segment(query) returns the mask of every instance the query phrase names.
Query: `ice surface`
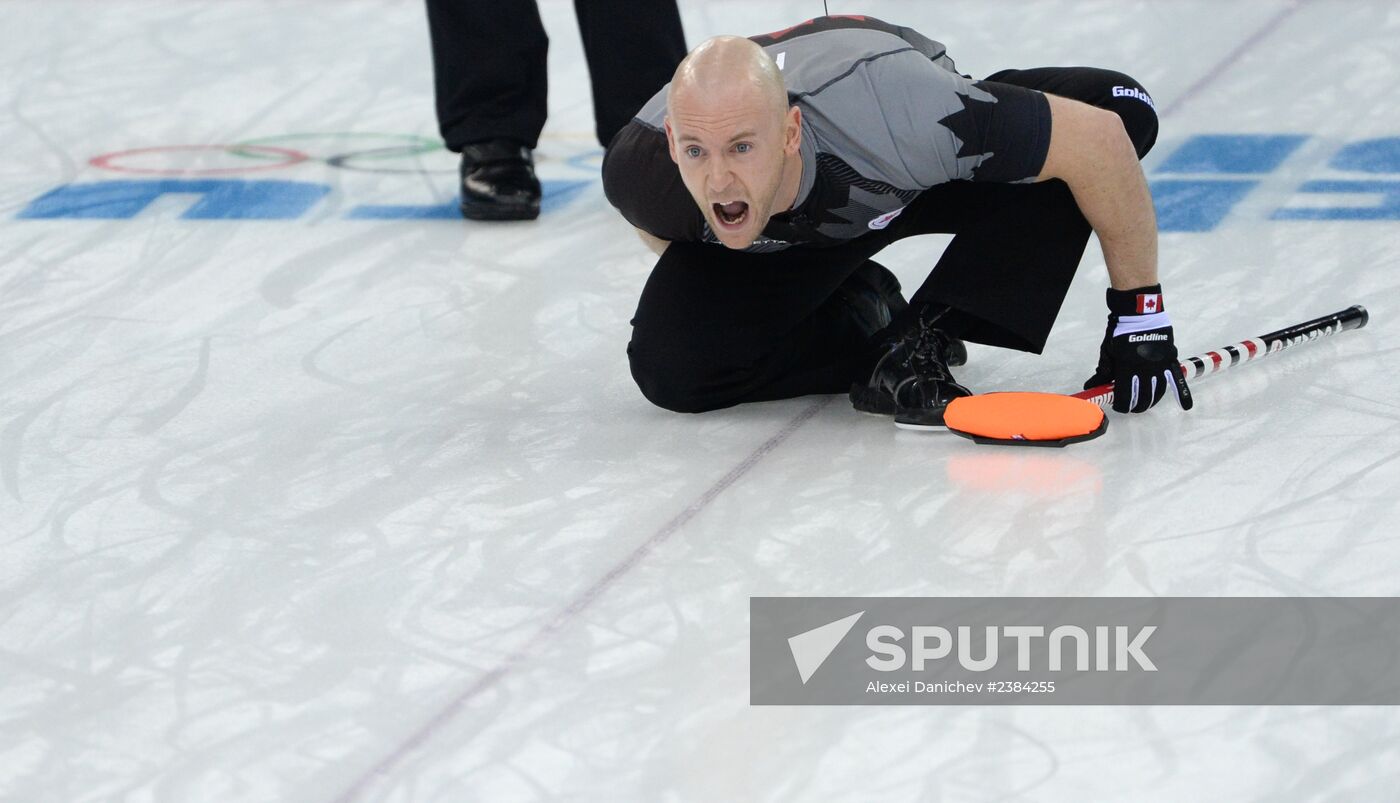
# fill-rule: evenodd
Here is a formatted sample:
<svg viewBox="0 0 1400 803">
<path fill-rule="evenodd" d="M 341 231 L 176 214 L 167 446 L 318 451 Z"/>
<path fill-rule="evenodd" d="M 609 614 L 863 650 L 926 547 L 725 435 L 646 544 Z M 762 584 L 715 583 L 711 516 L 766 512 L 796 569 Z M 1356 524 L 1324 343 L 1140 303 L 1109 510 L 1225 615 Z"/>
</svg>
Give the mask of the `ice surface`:
<svg viewBox="0 0 1400 803">
<path fill-rule="evenodd" d="M 423 7 L 413 2 L 7 2 L 0 6 L 0 800 L 361 800 L 1382 799 L 1400 779 L 1400 722 L 1391 708 L 757 708 L 748 706 L 747 598 L 766 595 L 1396 595 L 1400 546 L 1400 357 L 1388 338 L 1400 293 L 1400 200 L 1380 219 L 1275 220 L 1278 208 L 1375 205 L 1400 182 L 1396 160 L 1340 170 L 1331 160 L 1348 143 L 1400 136 L 1400 10 L 1393 2 L 875 2 L 831 11 L 872 13 L 945 40 L 963 71 L 1080 63 L 1130 71 L 1155 94 L 1164 127 L 1148 173 L 1193 135 L 1301 135 L 1305 141 L 1209 231 L 1163 233 L 1161 266 L 1183 350 L 1197 352 L 1361 302 L 1372 311 L 1371 326 L 1196 384 L 1197 409 L 1115 419 L 1107 437 L 1062 451 L 999 451 L 954 438 L 905 433 L 834 398 L 796 399 L 689 417 L 651 408 L 631 384 L 623 348 L 650 256 L 602 199 L 583 58 L 569 3 L 541 4 L 551 38 L 551 118 L 538 155 L 551 195 L 540 222 L 490 225 L 452 220 L 453 157 L 417 146 L 436 137 Z M 320 193 L 312 203 L 266 198 L 284 219 L 182 219 L 203 191 L 185 183 L 129 219 L 35 217 L 36 201 L 64 185 L 153 180 L 289 180 Z M 1074 389 L 1092 367 L 1102 326 L 1103 260 L 1091 248 L 1043 357 L 976 348 L 959 377 L 976 389 Z M 817 2 L 682 0 L 688 39 L 777 29 L 820 13 Z M 916 286 L 945 240 L 903 241 L 881 259 Z M 1311 181 L 1373 182 L 1346 196 L 1303 189 Z M 312 158 L 283 168 L 271 147 L 303 151 Z"/>
</svg>

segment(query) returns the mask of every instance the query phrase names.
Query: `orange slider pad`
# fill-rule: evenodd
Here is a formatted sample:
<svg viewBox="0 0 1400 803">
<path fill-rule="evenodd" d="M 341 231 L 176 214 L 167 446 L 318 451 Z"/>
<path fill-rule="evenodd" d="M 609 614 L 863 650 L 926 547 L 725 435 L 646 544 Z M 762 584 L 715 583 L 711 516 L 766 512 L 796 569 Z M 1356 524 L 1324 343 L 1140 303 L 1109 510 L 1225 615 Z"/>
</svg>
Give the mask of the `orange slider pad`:
<svg viewBox="0 0 1400 803">
<path fill-rule="evenodd" d="M 999 392 L 958 398 L 949 403 L 944 415 L 945 424 L 950 431 L 969 438 L 980 444 L 992 444 L 1063 447 L 1068 444 L 1093 439 L 1106 432 L 1108 420 L 1101 408 L 1089 401 L 1065 395 L 1034 392 Z"/>
</svg>

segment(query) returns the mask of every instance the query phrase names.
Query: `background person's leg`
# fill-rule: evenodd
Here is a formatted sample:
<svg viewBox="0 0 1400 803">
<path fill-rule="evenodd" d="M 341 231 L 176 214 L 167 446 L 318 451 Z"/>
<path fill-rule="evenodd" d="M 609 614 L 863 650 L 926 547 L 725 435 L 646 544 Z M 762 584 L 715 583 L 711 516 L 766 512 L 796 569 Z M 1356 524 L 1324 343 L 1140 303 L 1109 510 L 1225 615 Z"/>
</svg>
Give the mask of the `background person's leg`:
<svg viewBox="0 0 1400 803">
<path fill-rule="evenodd" d="M 436 106 L 439 130 L 449 150 L 459 153 L 465 144 L 507 137 L 533 149 L 545 122 L 547 110 L 547 38 L 534 0 L 513 0 L 503 3 L 486 0 L 426 0 L 432 49 Z"/>
<path fill-rule="evenodd" d="M 615 135 L 658 90 L 668 83 L 687 51 L 680 17 L 675 0 L 575 0 L 575 8 L 589 69 L 597 138 L 605 148 Z"/>
<path fill-rule="evenodd" d="M 543 190 L 534 172 L 533 152 L 547 116 L 547 38 L 534 0 L 498 4 L 479 0 L 427 0 L 434 69 L 436 106 L 440 131 L 449 150 L 462 153 L 459 171 L 460 208 L 465 218 L 479 220 L 526 220 L 538 217 Z"/>
</svg>

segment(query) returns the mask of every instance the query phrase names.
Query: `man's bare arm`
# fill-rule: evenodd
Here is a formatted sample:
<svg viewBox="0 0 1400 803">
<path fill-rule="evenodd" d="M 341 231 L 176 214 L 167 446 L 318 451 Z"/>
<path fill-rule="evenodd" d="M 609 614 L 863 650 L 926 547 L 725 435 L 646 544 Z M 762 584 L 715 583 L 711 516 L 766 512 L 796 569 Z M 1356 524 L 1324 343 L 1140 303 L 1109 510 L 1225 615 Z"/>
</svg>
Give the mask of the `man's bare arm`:
<svg viewBox="0 0 1400 803">
<path fill-rule="evenodd" d="M 1123 290 L 1158 284 L 1156 217 L 1147 184 L 1133 145 L 1116 113 L 1079 102 L 1047 94 L 1052 114 L 1052 133 L 1046 161 L 1038 180 L 1057 178 L 1067 183 L 1078 205 L 1100 240 L 1113 288 Z"/>
</svg>

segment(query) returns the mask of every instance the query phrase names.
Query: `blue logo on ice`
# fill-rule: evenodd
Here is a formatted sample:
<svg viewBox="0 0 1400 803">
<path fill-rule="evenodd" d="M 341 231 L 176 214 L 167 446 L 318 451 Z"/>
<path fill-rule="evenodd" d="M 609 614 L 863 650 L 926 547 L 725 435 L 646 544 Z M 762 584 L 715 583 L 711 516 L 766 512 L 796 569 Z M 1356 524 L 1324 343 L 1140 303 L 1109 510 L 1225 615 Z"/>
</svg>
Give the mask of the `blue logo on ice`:
<svg viewBox="0 0 1400 803">
<path fill-rule="evenodd" d="M 86 161 L 96 169 L 141 177 L 75 183 L 56 187 L 32 200 L 14 217 L 25 220 L 79 219 L 132 220 L 167 196 L 180 196 L 188 203 L 177 215 L 183 220 L 289 220 L 301 218 L 334 192 L 331 182 L 245 178 L 243 174 L 315 170 L 380 175 L 383 182 L 404 184 L 397 176 L 409 176 L 416 190 L 427 176 L 433 183 L 457 181 L 455 167 L 425 167 L 421 161 L 429 155 L 452 158 L 439 141 L 409 135 L 345 132 L 320 134 L 289 134 L 224 145 L 162 145 L 101 154 Z M 551 165 L 550 170 L 563 175 L 543 178 L 541 211 L 546 214 L 567 204 L 597 180 L 599 151 L 588 149 Z M 354 205 L 338 216 L 348 220 L 462 219 L 457 199 L 428 203 Z M 390 146 L 330 153 L 364 140 L 389 142 Z M 168 202 L 159 205 L 162 214 L 172 211 Z"/>
<path fill-rule="evenodd" d="M 344 135 L 288 135 L 266 139 L 280 145 L 164 146 L 109 154 L 88 160 L 94 167 L 128 173 L 160 174 L 163 178 L 130 178 L 87 182 L 56 187 L 29 202 L 15 217 L 19 219 L 132 219 L 165 195 L 189 196 L 189 204 L 178 216 L 186 220 L 292 220 L 305 216 L 334 193 L 332 185 L 323 182 L 223 177 L 227 174 L 314 168 L 423 176 L 416 160 L 431 150 L 443 155 L 440 143 L 405 136 L 348 133 Z M 1317 151 L 1302 148 L 1313 139 L 1301 133 L 1271 134 L 1203 134 L 1186 139 L 1151 172 L 1150 183 L 1161 232 L 1211 232 L 1220 226 L 1272 173 Z M 1273 221 L 1400 221 L 1400 136 L 1351 142 L 1334 151 L 1319 174 L 1297 184 L 1263 216 Z M 597 150 L 564 160 L 565 178 L 543 180 L 542 210 L 546 213 L 567 204 L 597 180 Z M 351 206 L 339 216 L 347 220 L 461 220 L 456 200 L 423 204 L 372 204 Z M 415 140 L 408 145 L 369 149 L 313 159 L 309 154 L 280 146 L 315 138 L 378 138 L 393 142 Z M 226 158 L 216 167 L 180 169 L 157 160 L 191 155 Z M 873 230 L 888 224 L 898 213 L 897 209 L 870 222 Z M 1121 95 L 1151 102 L 1122 88 Z M 455 177 L 455 169 L 431 171 Z"/>
<path fill-rule="evenodd" d="M 16 217 L 20 219 L 133 219 L 160 197 L 167 195 L 192 195 L 196 200 L 178 217 L 189 220 L 289 220 L 301 217 L 323 198 L 331 193 L 331 186 L 319 183 L 275 180 L 208 179 L 164 179 L 160 180 L 118 180 L 66 185 L 50 191 L 31 202 Z M 456 200 L 448 203 L 431 205 L 363 205 L 352 207 L 343 217 L 352 220 L 462 219 Z M 548 212 L 565 204 L 591 182 L 585 181 L 543 181 L 542 212 Z"/>
<path fill-rule="evenodd" d="M 1253 134 L 1249 135 L 1201 135 L 1190 138 L 1167 157 L 1155 171 L 1150 184 L 1158 216 L 1158 229 L 1164 232 L 1207 232 L 1217 228 L 1243 199 L 1255 190 L 1266 176 L 1278 170 L 1311 137 L 1294 134 Z M 1349 143 L 1336 152 L 1327 163 L 1328 171 L 1369 174 L 1364 180 L 1346 177 L 1306 181 L 1294 190 L 1295 194 L 1309 196 L 1310 202 L 1279 207 L 1268 216 L 1273 220 L 1372 221 L 1400 220 L 1400 180 L 1378 178 L 1379 173 L 1400 176 L 1400 136 Z"/>
</svg>

